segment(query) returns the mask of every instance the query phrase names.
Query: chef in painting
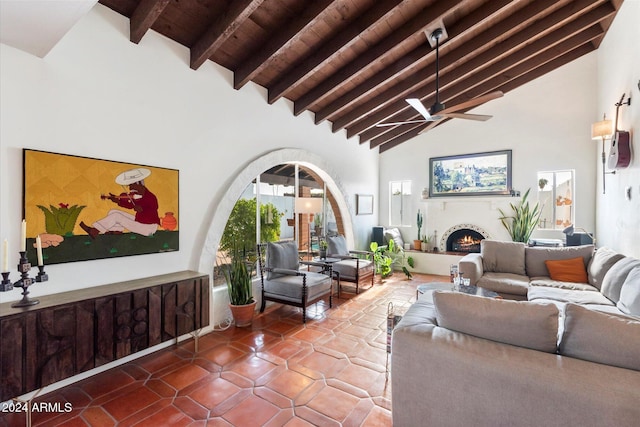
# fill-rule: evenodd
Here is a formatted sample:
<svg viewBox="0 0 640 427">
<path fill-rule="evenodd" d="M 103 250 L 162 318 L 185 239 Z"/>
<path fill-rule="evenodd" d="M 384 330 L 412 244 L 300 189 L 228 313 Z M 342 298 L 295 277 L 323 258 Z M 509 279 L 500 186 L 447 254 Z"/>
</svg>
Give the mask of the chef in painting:
<svg viewBox="0 0 640 427">
<path fill-rule="evenodd" d="M 146 236 L 154 235 L 160 223 L 158 212 L 158 202 L 156 197 L 145 185 L 144 179 L 151 175 L 150 170 L 143 168 L 135 168 L 121 173 L 114 180 L 125 189 L 127 185 L 130 189 L 118 195 L 111 193 L 107 195 L 101 195 L 102 199 L 109 200 L 120 207 L 134 211 L 133 213 L 119 209 L 111 209 L 105 217 L 88 226 L 84 222 L 80 222 L 80 226 L 93 240 L 100 234 L 120 234 L 127 230 L 131 232 Z"/>
</svg>

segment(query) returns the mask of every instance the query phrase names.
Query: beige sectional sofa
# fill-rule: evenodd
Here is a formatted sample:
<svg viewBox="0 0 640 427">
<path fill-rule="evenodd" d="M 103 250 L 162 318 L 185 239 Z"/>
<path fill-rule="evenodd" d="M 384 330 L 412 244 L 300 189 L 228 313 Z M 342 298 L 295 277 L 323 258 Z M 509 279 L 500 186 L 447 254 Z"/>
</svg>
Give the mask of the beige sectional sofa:
<svg viewBox="0 0 640 427">
<path fill-rule="evenodd" d="M 443 290 L 426 291 L 411 307 L 393 331 L 391 367 L 393 422 L 395 427 L 410 426 L 636 426 L 640 425 L 640 261 L 603 248 L 596 251 L 590 246 L 567 248 L 532 248 L 510 242 L 485 241 L 481 254 L 469 255 L 460 263 L 460 270 L 475 284 L 487 287 L 513 299 L 494 299 Z M 584 283 L 566 282 L 552 279 L 544 261 L 572 259 L 582 257 L 586 276 Z"/>
</svg>

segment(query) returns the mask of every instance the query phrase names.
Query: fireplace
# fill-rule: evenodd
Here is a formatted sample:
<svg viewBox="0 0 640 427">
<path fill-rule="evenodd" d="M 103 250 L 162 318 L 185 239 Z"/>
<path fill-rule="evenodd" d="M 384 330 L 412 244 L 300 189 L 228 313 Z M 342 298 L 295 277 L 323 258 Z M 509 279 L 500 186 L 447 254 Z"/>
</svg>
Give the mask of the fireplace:
<svg viewBox="0 0 640 427">
<path fill-rule="evenodd" d="M 478 226 L 473 224 L 458 224 L 443 233 L 440 243 L 440 250 L 448 252 L 463 253 L 480 253 L 480 242 L 484 239 L 488 239 L 492 237 L 485 230 Z"/>
<path fill-rule="evenodd" d="M 484 238 L 484 236 L 478 232 L 470 229 L 461 229 L 451 233 L 447 240 L 446 247 L 446 251 L 469 253 L 480 253 L 480 243 Z"/>
</svg>

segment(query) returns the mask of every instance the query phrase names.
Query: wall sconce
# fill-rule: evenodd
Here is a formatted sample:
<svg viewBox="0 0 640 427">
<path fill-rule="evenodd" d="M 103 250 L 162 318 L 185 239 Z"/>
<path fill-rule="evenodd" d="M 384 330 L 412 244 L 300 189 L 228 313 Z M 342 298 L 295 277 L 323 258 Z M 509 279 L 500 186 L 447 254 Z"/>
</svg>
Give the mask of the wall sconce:
<svg viewBox="0 0 640 427">
<path fill-rule="evenodd" d="M 606 191 L 605 180 L 605 175 L 608 173 L 615 174 L 615 171 L 610 172 L 606 172 L 605 169 L 606 156 L 605 151 L 605 139 L 611 138 L 612 132 L 612 124 L 611 120 L 607 120 L 605 114 L 602 121 L 596 122 L 591 125 L 591 136 L 593 140 L 602 139 L 602 154 L 601 152 L 602 170 L 603 193 L 604 195 Z"/>
</svg>

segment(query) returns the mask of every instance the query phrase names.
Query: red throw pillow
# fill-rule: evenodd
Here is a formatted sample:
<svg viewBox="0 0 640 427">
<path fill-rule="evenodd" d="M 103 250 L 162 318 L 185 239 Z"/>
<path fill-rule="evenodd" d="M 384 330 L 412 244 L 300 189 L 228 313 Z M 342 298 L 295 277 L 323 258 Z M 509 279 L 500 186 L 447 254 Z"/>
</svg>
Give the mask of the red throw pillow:
<svg viewBox="0 0 640 427">
<path fill-rule="evenodd" d="M 545 263 L 550 275 L 551 279 L 565 282 L 584 283 L 588 283 L 588 278 L 583 258 L 581 257 L 562 260 L 546 260 Z"/>
</svg>

